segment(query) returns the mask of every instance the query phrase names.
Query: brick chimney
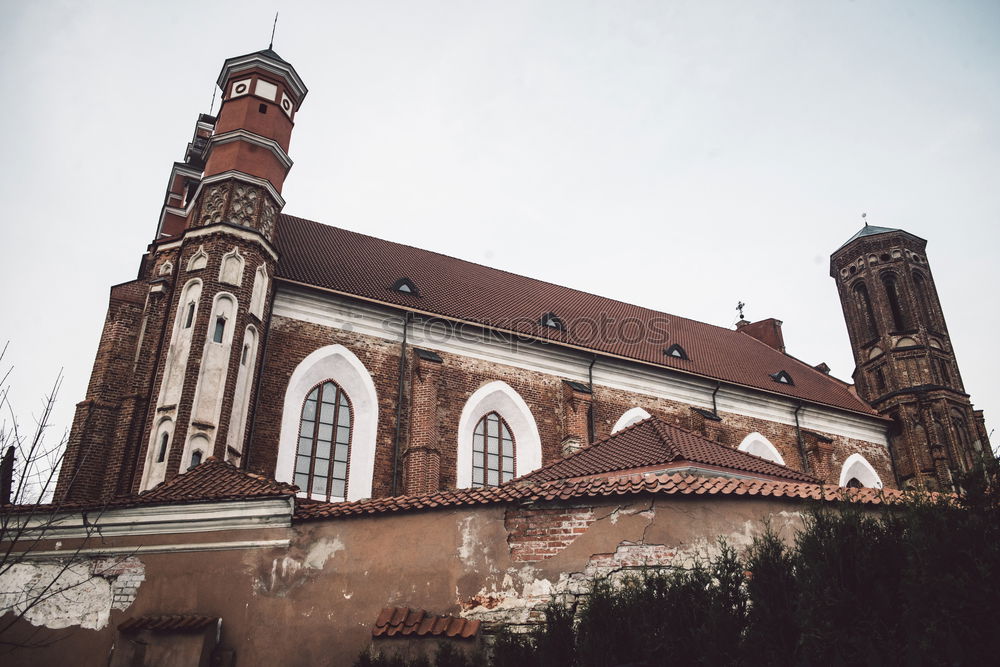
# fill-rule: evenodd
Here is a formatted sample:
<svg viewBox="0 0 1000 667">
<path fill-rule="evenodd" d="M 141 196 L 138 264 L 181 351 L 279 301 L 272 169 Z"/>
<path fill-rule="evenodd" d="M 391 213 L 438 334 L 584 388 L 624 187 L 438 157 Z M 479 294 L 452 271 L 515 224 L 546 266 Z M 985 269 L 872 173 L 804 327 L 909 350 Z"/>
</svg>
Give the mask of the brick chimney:
<svg viewBox="0 0 1000 667">
<path fill-rule="evenodd" d="M 781 352 L 785 352 L 785 347 L 782 332 L 782 321 L 772 318 L 768 318 L 752 323 L 741 319 L 737 324 L 737 330 L 750 336 Z"/>
</svg>

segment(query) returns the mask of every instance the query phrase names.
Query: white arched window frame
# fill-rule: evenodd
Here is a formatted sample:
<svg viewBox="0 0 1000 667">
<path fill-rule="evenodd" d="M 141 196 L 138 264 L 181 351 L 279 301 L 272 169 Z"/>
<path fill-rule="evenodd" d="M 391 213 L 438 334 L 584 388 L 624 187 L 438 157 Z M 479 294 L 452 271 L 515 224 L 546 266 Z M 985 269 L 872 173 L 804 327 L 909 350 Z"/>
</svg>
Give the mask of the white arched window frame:
<svg viewBox="0 0 1000 667">
<path fill-rule="evenodd" d="M 256 328 L 252 325 L 248 325 L 245 330 L 238 369 L 233 405 L 228 434 L 226 460 L 232 460 L 235 456 L 235 460 L 238 464 L 243 449 L 247 416 L 249 409 L 249 403 L 253 380 L 253 371 L 255 366 L 258 336 Z"/>
<path fill-rule="evenodd" d="M 839 486 L 846 486 L 852 478 L 856 478 L 865 487 L 879 489 L 883 487 L 883 483 L 875 470 L 867 460 L 857 452 L 849 456 L 845 461 L 842 468 L 839 481 Z"/>
<path fill-rule="evenodd" d="M 141 486 L 141 490 L 149 489 L 163 481 L 170 456 L 170 451 L 173 445 L 173 439 L 174 421 L 168 417 L 161 418 L 153 431 L 148 448 Z M 166 436 L 166 448 L 162 449 L 163 437 Z M 163 456 L 161 462 L 159 453 L 163 449 Z"/>
<path fill-rule="evenodd" d="M 266 266 L 262 264 L 257 269 L 255 273 L 249 309 L 249 312 L 259 319 L 263 319 L 264 311 L 264 305 L 268 287 L 268 276 Z"/>
<path fill-rule="evenodd" d="M 523 399 L 512 387 L 501 381 L 494 381 L 483 386 L 471 395 L 464 405 L 459 421 L 456 481 L 456 488 L 470 488 L 472 484 L 473 437 L 475 428 L 481 419 L 490 412 L 497 412 L 509 426 L 515 444 L 516 474 L 522 476 L 540 467 L 542 458 L 540 438 L 536 422 L 528 406 Z"/>
<path fill-rule="evenodd" d="M 182 456 L 181 471 L 187 470 L 193 451 L 200 446 L 203 459 L 213 454 L 216 430 L 202 436 L 208 442 L 194 445 L 191 433 L 197 424 L 211 424 L 217 428 L 221 421 L 221 414 L 224 402 L 235 328 L 238 303 L 234 294 L 220 291 L 214 298 L 195 391 L 192 403 L 189 435 Z"/>
<path fill-rule="evenodd" d="M 371 497 L 378 418 L 378 400 L 375 385 L 369 372 L 361 361 L 346 347 L 338 344 L 321 348 L 313 352 L 300 362 L 293 372 L 288 384 L 283 405 L 278 457 L 275 476 L 278 481 L 293 483 L 295 458 L 303 404 L 309 392 L 321 383 L 328 380 L 338 385 L 347 395 L 353 408 L 353 420 L 346 500 L 351 501 Z"/>
<path fill-rule="evenodd" d="M 781 465 L 786 465 L 780 453 L 774 445 L 765 437 L 756 431 L 746 436 L 737 449 L 757 456 Z"/>
<path fill-rule="evenodd" d="M 190 438 L 184 460 L 181 466 L 181 473 L 186 472 L 189 468 L 202 462 L 210 455 L 211 442 L 205 434 L 195 434 Z"/>
<path fill-rule="evenodd" d="M 238 247 L 234 246 L 232 250 L 224 255 L 220 263 L 219 282 L 225 284 L 240 286 L 242 285 L 243 276 L 245 265 L 245 260 Z"/>
<path fill-rule="evenodd" d="M 614 434 L 634 424 L 651 417 L 650 413 L 639 407 L 634 407 L 623 413 L 613 426 L 611 433 Z"/>
</svg>

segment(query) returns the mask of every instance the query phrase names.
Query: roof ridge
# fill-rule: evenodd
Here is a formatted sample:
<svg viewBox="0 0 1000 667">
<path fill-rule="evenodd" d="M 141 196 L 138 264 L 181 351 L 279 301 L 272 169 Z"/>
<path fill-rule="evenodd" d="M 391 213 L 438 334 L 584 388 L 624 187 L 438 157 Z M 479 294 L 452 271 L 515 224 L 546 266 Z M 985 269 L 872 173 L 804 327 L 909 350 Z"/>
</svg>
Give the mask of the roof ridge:
<svg viewBox="0 0 1000 667">
<path fill-rule="evenodd" d="M 348 229 L 285 213 L 280 213 L 284 217 L 294 218 L 299 221 L 325 227 L 395 245 L 480 267 L 518 278 L 525 279 L 588 296 L 592 296 L 611 301 L 624 305 L 649 311 L 655 314 L 668 316 L 705 326 L 709 326 L 730 333 L 739 333 L 735 329 L 683 316 L 616 298 L 583 290 L 554 282 L 518 273 L 504 269 L 440 252 Z"/>
<path fill-rule="evenodd" d="M 665 432 L 664 427 L 668 425 L 657 417 L 651 417 L 653 429 L 661 441 L 674 457 L 679 457 L 683 458 L 683 456 L 673 439 L 669 434 Z M 714 442 L 703 436 L 699 435 L 680 427 L 674 427 L 693 435 L 697 435 L 707 441 Z"/>
<path fill-rule="evenodd" d="M 773 383 L 767 375 L 776 371 L 781 352 L 733 329 L 475 262 L 288 214 L 282 214 L 276 244 L 282 256 L 275 278 L 296 285 L 375 302 L 394 309 L 409 309 L 533 339 L 648 365 L 685 375 L 829 407 L 841 411 L 878 418 L 875 411 L 840 380 L 824 374 L 807 374 L 809 380 L 791 385 Z M 661 324 L 666 326 L 671 339 L 682 343 L 692 358 L 681 361 L 663 355 L 663 342 L 650 336 L 635 340 L 604 336 L 586 325 L 589 318 L 599 313 L 610 313 L 619 323 L 635 318 L 649 327 L 649 333 L 659 333 Z M 421 281 L 430 281 L 435 288 L 422 295 L 423 301 L 400 297 L 386 284 L 390 276 L 405 273 L 426 291 Z M 537 321 L 541 313 L 553 310 L 568 326 L 564 329 L 547 329 Z M 465 278 L 466 289 L 456 292 L 454 284 Z M 792 364 L 811 365 L 793 358 Z"/>
<path fill-rule="evenodd" d="M 554 460 L 535 469 L 506 483 L 511 483 L 519 480 L 526 481 L 530 481 L 540 473 L 561 463 L 571 459 L 576 456 L 580 455 L 610 440 L 635 429 L 641 425 L 645 424 L 651 420 L 660 420 L 655 415 L 651 415 L 596 440 L 588 445 L 570 454 Z"/>
</svg>

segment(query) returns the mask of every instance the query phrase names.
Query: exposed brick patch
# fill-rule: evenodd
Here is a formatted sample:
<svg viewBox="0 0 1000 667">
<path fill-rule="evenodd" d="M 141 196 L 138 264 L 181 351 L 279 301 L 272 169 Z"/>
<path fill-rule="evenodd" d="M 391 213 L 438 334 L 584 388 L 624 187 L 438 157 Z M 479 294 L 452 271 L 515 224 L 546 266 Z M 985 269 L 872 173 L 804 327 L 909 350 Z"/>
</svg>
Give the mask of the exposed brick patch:
<svg viewBox="0 0 1000 667">
<path fill-rule="evenodd" d="M 676 549 L 662 545 L 654 544 L 643 544 L 628 542 L 623 542 L 614 553 L 608 553 L 594 554 L 589 561 L 589 566 L 606 574 L 612 570 L 626 568 L 639 568 L 653 566 L 661 566 L 672 562 L 676 554 Z"/>
<path fill-rule="evenodd" d="M 96 559 L 91 562 L 91 570 L 92 574 L 109 580 L 111 584 L 112 600 L 112 609 L 125 610 L 134 602 L 140 585 L 145 579 L 145 566 L 137 557 L 126 557 L 124 558 L 110 558 Z"/>
<path fill-rule="evenodd" d="M 505 514 L 505 525 L 508 535 L 507 541 L 510 549 L 512 560 L 516 562 L 535 562 L 552 557 L 561 552 L 580 535 L 586 532 L 595 519 L 594 509 L 590 506 L 581 508 L 508 508 Z"/>
</svg>

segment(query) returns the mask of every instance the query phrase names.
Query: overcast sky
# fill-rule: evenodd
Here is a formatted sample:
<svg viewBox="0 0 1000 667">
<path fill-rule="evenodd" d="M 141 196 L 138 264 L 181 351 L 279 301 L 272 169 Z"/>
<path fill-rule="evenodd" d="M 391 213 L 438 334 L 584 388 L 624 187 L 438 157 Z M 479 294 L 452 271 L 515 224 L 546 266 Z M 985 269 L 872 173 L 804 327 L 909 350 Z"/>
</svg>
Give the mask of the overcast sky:
<svg viewBox="0 0 1000 667">
<path fill-rule="evenodd" d="M 861 227 L 863 211 L 872 224 L 902 228 L 923 237 L 967 389 L 992 424 L 1000 423 L 1000 298 L 1000 2 L 775 2 L 404 1 L 302 2 L 2 2 L 0 83 L 5 96 L 1 196 L 7 211 L 0 221 L 0 342 L 9 339 L 15 396 L 23 423 L 39 412 L 41 395 L 62 367 L 66 376 L 54 428 L 68 428 L 76 401 L 83 400 L 112 285 L 134 279 L 141 253 L 153 237 L 171 163 L 181 158 L 199 112 L 209 112 L 215 79 L 225 58 L 267 47 L 274 10 L 281 10 L 274 49 L 296 67 L 309 89 L 291 141 L 294 166 L 285 186 L 286 212 L 723 326 L 735 323 L 737 300 L 746 301 L 748 319 L 783 319 L 787 351 L 812 364 L 827 361 L 836 376 L 850 380 L 853 362 L 834 281 L 829 276 L 829 254 Z"/>
</svg>

